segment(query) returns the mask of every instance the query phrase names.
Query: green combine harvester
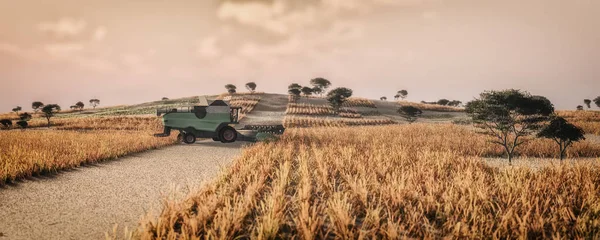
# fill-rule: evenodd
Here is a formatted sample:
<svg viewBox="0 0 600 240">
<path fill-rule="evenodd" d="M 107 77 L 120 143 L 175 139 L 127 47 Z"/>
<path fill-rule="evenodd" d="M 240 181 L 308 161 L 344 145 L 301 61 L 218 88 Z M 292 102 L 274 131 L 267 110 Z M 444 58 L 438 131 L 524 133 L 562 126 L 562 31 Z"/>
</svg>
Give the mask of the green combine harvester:
<svg viewBox="0 0 600 240">
<path fill-rule="evenodd" d="M 233 127 L 239 123 L 239 115 L 241 111 L 242 107 L 232 107 L 226 102 L 222 100 L 217 100 L 213 101 L 209 104 L 205 97 L 199 97 L 200 101 L 198 106 L 179 108 L 169 108 L 157 109 L 157 116 L 162 116 L 164 128 L 163 133 L 155 134 L 156 137 L 166 137 L 170 136 L 172 130 L 179 131 L 178 137 L 178 141 L 188 144 L 194 144 L 197 138 L 211 138 L 215 141 L 220 141 L 223 143 L 231 143 L 236 141 L 254 141 L 271 138 L 275 135 L 283 134 L 285 128 L 281 125 L 247 125 L 239 131 L 245 132 L 242 134 Z"/>
</svg>

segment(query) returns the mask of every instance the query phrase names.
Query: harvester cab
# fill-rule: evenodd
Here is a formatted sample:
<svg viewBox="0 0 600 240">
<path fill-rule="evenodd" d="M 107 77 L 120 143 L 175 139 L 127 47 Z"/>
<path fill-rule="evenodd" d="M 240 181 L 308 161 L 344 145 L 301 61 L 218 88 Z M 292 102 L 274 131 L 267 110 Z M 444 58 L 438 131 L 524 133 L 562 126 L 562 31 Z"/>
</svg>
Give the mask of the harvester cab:
<svg viewBox="0 0 600 240">
<path fill-rule="evenodd" d="M 220 100 L 215 100 L 209 103 L 205 97 L 199 97 L 199 105 L 180 108 L 167 108 L 157 109 L 157 116 L 162 116 L 162 120 L 164 127 L 163 133 L 155 134 L 156 137 L 166 137 L 170 136 L 172 130 L 179 131 L 178 137 L 178 141 L 190 144 L 195 143 L 197 138 L 211 138 L 215 141 L 220 141 L 224 143 L 231 143 L 237 140 L 250 141 L 255 141 L 263 136 L 258 133 L 267 132 L 260 129 L 249 129 L 245 126 L 241 131 L 248 130 L 246 134 L 242 134 L 233 127 L 239 123 L 239 118 L 242 108 L 230 106 L 226 101 Z M 277 126 L 279 131 L 273 134 L 282 134 L 284 130 L 283 126 Z"/>
</svg>

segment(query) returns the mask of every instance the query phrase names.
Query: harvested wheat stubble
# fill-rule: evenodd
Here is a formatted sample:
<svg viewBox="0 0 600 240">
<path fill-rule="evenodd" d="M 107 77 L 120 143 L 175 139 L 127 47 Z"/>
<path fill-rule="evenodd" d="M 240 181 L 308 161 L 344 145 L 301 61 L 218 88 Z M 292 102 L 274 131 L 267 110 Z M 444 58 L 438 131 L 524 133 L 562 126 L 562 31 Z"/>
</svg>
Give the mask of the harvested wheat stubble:
<svg viewBox="0 0 600 240">
<path fill-rule="evenodd" d="M 287 128 L 318 127 L 337 127 L 350 126 L 373 125 L 379 125 L 396 124 L 396 122 L 390 119 L 386 118 L 379 118 L 375 119 L 371 118 L 368 119 L 364 118 L 357 119 L 349 118 L 326 118 L 304 117 L 296 117 L 286 116 L 283 121 L 283 125 Z"/>
<path fill-rule="evenodd" d="M 286 110 L 286 114 L 295 115 L 303 115 L 324 116 L 333 116 L 336 114 L 332 106 L 326 105 L 305 104 L 289 103 Z M 339 115 L 340 117 L 353 118 L 360 118 L 363 116 L 355 110 L 350 108 L 341 108 Z"/>
<path fill-rule="evenodd" d="M 349 98 L 341 105 L 344 107 L 361 107 L 376 108 L 376 106 L 374 102 L 372 100 L 364 98 Z"/>
<path fill-rule="evenodd" d="M 469 139 L 440 145 L 440 138 L 445 141 L 460 140 L 453 132 L 440 125 L 432 126 L 414 124 L 373 127 L 312 129 L 289 129 L 278 142 L 261 143 L 245 150 L 243 154 L 225 174 L 183 202 L 167 202 L 160 217 L 142 220 L 141 227 L 134 235 L 141 239 L 231 239 L 236 237 L 263 239 L 316 239 L 481 238 L 590 238 L 600 238 L 600 169 L 584 164 L 554 166 L 537 171 L 521 168 L 502 170 L 487 166 L 477 155 L 482 153 L 473 150 Z"/>
<path fill-rule="evenodd" d="M 427 104 L 419 103 L 404 101 L 398 101 L 399 106 L 411 106 L 416 107 L 422 110 L 436 111 L 443 112 L 463 112 L 466 110 L 463 108 L 457 107 L 445 106 L 433 104 Z"/>
<path fill-rule="evenodd" d="M 68 131 L 29 130 L 25 131 L 0 131 L 0 186 L 6 182 L 34 175 L 52 172 L 76 167 L 86 163 L 93 163 L 151 149 L 174 144 L 176 140 L 174 136 L 167 138 L 157 138 L 153 136 L 151 131 L 96 131 L 82 132 Z"/>
</svg>

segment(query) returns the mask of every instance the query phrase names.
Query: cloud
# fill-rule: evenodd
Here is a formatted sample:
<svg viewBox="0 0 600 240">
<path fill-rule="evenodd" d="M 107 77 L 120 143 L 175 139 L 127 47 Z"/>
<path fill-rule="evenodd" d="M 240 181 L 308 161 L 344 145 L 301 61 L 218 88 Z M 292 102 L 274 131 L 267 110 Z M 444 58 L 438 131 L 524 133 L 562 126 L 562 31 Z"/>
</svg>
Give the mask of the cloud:
<svg viewBox="0 0 600 240">
<path fill-rule="evenodd" d="M 107 32 L 106 28 L 102 26 L 99 27 L 98 26 L 94 32 L 93 36 L 94 40 L 99 41 L 103 41 L 105 39 Z"/>
<path fill-rule="evenodd" d="M 50 54 L 54 56 L 63 56 L 72 54 L 78 52 L 82 51 L 84 49 L 84 45 L 80 43 L 53 43 L 51 44 L 47 44 L 44 46 L 44 50 Z"/>
<path fill-rule="evenodd" d="M 58 37 L 76 36 L 85 30 L 87 24 L 86 21 L 79 19 L 66 18 L 62 18 L 56 22 L 43 22 L 38 24 L 37 28 L 41 31 L 50 33 L 55 35 Z"/>
<path fill-rule="evenodd" d="M 204 57 L 210 58 L 219 57 L 221 54 L 221 52 L 217 45 L 218 38 L 214 36 L 210 36 L 202 40 L 199 45 L 197 50 L 200 55 Z"/>
<path fill-rule="evenodd" d="M 136 75 L 147 75 L 152 73 L 153 72 L 151 68 L 147 65 L 142 56 L 135 54 L 122 54 L 120 57 L 120 61 L 123 66 L 127 68 L 130 72 Z"/>
</svg>

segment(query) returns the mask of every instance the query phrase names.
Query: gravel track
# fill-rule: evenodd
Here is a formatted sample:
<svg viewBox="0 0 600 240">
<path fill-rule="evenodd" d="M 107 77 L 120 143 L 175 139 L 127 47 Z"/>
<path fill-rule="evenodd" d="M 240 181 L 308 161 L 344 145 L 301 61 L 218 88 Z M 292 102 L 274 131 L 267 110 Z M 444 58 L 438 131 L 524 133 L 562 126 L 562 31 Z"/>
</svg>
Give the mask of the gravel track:
<svg viewBox="0 0 600 240">
<path fill-rule="evenodd" d="M 241 147 L 248 143 L 240 142 L 228 144 L 210 141 L 200 141 L 193 145 L 179 145 L 132 155 L 115 160 L 61 172 L 55 175 L 28 179 L 0 188 L 0 239 L 103 239 L 106 232 L 110 232 L 116 223 L 121 229 L 127 226 L 129 230 L 136 228 L 140 218 L 147 214 L 157 215 L 161 208 L 161 200 L 169 196 L 183 197 L 190 191 L 189 187 L 199 187 L 201 183 L 217 176 L 222 168 L 229 165 L 235 157 L 241 153 Z M 118 230 L 118 236 L 122 236 L 122 230 Z"/>
</svg>

